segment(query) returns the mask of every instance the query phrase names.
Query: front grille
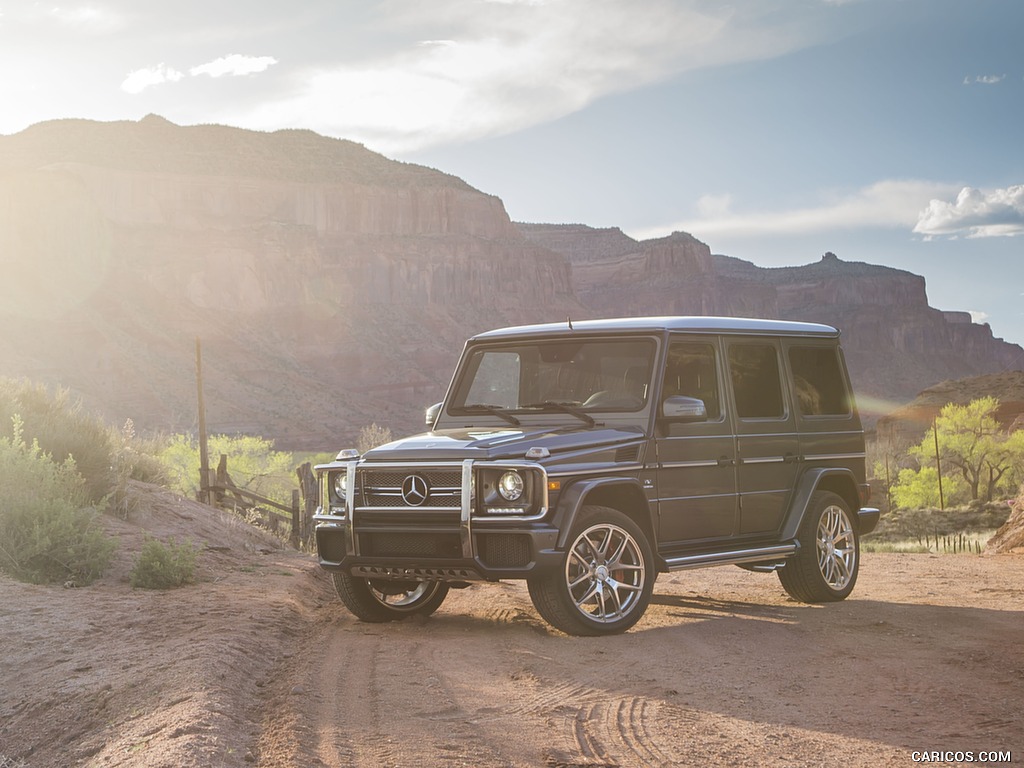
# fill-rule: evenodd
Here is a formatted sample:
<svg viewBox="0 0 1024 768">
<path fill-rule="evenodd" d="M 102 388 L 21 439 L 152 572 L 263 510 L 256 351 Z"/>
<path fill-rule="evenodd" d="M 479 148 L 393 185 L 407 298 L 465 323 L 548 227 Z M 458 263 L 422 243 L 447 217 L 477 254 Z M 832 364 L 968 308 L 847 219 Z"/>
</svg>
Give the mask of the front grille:
<svg viewBox="0 0 1024 768">
<path fill-rule="evenodd" d="M 461 540 L 458 533 L 378 533 L 360 533 L 361 553 L 366 556 L 447 559 L 457 559 L 462 557 Z"/>
<path fill-rule="evenodd" d="M 432 507 L 457 508 L 461 507 L 461 469 L 426 470 L 404 469 L 380 469 L 364 468 L 359 471 L 359 484 L 361 491 L 359 498 L 360 506 L 374 507 L 407 508 Z M 427 483 L 428 493 L 422 504 L 412 505 L 407 503 L 402 494 L 403 483 L 412 475 L 417 475 Z"/>
<path fill-rule="evenodd" d="M 531 551 L 530 540 L 528 536 L 517 534 L 488 534 L 478 536 L 479 555 L 481 560 L 490 568 L 503 568 L 522 567 L 529 564 L 531 557 Z"/>
</svg>

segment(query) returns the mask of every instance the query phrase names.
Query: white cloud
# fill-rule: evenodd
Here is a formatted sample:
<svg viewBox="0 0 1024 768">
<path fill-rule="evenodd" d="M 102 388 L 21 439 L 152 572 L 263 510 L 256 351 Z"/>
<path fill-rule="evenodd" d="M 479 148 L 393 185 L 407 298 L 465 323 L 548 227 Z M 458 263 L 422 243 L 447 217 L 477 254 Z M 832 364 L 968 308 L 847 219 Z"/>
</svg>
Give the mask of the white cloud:
<svg viewBox="0 0 1024 768">
<path fill-rule="evenodd" d="M 1005 79 L 1006 75 L 981 75 L 972 77 L 968 76 L 964 78 L 964 85 L 979 84 L 989 85 L 998 83 Z"/>
<path fill-rule="evenodd" d="M 107 33 L 115 31 L 123 27 L 124 21 L 120 15 L 108 8 L 93 6 L 76 6 L 74 7 L 53 7 L 47 12 L 49 17 L 67 26 L 91 33 Z"/>
<path fill-rule="evenodd" d="M 697 211 L 701 218 L 712 219 L 726 217 L 730 216 L 733 199 L 732 195 L 726 193 L 718 195 L 705 195 L 698 199 L 697 204 Z"/>
<path fill-rule="evenodd" d="M 706 195 L 697 201 L 697 217 L 651 228 L 632 234 L 640 239 L 662 236 L 672 231 L 685 231 L 702 238 L 718 235 L 741 237 L 805 234 L 816 232 L 862 228 L 910 228 L 917 219 L 922 206 L 935 195 L 951 194 L 952 188 L 948 185 L 916 180 L 885 180 L 848 194 L 830 194 L 817 205 L 787 210 L 735 212 L 732 208 L 733 201 L 730 195 Z"/>
<path fill-rule="evenodd" d="M 386 3 L 388 29 L 399 30 L 423 29 L 426 34 L 379 57 L 296 73 L 295 87 L 288 95 L 221 119 L 253 128 L 305 127 L 359 141 L 392 155 L 445 143 L 504 134 L 563 117 L 606 95 L 642 86 L 690 69 L 775 56 L 803 45 L 806 34 L 797 21 L 778 22 L 757 3 L 704 4 L 659 0 L 628 4 L 612 0 L 495 0 L 472 3 L 441 0 L 427 4 Z"/>
<path fill-rule="evenodd" d="M 263 72 L 278 61 L 273 57 L 267 56 L 248 56 L 237 54 L 232 54 L 201 65 L 193 67 L 189 70 L 190 75 L 195 76 L 204 74 L 214 78 L 221 77 L 226 75 L 235 76 L 241 76 Z"/>
<path fill-rule="evenodd" d="M 928 237 L 943 236 L 976 238 L 987 237 L 1012 236 L 1024 234 L 1024 185 L 1017 185 L 1006 188 L 985 191 L 966 186 L 960 190 L 953 203 L 940 199 L 932 199 L 920 213 L 914 232 Z"/>
<path fill-rule="evenodd" d="M 157 66 L 131 71 L 121 85 L 121 89 L 128 93 L 137 94 L 149 87 L 167 82 L 175 82 L 180 80 L 185 76 L 180 72 L 160 62 Z"/>
<path fill-rule="evenodd" d="M 983 324 L 987 322 L 990 316 L 988 313 L 982 311 L 968 310 L 969 313 L 972 319 L 972 322 L 978 324 Z"/>
</svg>

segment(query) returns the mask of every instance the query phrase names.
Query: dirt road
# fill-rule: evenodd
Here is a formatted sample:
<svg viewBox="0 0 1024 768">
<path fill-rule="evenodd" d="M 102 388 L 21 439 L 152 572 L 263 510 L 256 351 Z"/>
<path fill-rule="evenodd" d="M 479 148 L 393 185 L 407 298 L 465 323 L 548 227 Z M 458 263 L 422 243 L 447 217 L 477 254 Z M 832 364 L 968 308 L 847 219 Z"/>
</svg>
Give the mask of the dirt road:
<svg viewBox="0 0 1024 768">
<path fill-rule="evenodd" d="M 19 766 L 486 766 L 913 765 L 913 751 L 1011 752 L 1015 762 L 1024 761 L 1024 556 L 866 554 L 853 598 L 837 605 L 808 606 L 789 601 L 775 577 L 730 567 L 673 574 L 657 580 L 654 603 L 640 624 L 624 636 L 574 639 L 551 630 L 537 616 L 521 583 L 491 584 L 453 592 L 433 618 L 380 625 L 359 623 L 343 609 L 309 556 L 267 548 L 261 538 L 188 503 L 161 496 L 148 513 L 112 526 L 123 541 L 119 565 L 97 585 L 74 589 L 22 585 L 0 577 L 0 765 Z M 199 584 L 165 593 L 133 591 L 124 581 L 143 532 L 189 538 L 220 547 L 203 553 Z"/>
<path fill-rule="evenodd" d="M 483 586 L 452 595 L 439 613 L 429 620 L 379 626 L 356 623 L 337 605 L 328 605 L 306 654 L 296 658 L 278 688 L 284 708 L 266 721 L 261 761 L 268 765 L 380 766 L 438 765 L 453 766 L 910 765 L 912 750 L 1011 751 L 1021 761 L 1024 751 L 1024 566 L 1020 559 L 868 555 L 855 599 L 822 608 L 789 602 L 774 577 L 727 568 L 659 578 L 654 606 L 635 631 L 613 638 L 579 639 L 550 632 L 531 609 L 526 591 L 518 584 Z M 283 743 L 270 741 L 290 724 L 302 724 L 295 738 Z M 302 687 L 302 695 L 286 695 L 288 685 Z"/>
</svg>

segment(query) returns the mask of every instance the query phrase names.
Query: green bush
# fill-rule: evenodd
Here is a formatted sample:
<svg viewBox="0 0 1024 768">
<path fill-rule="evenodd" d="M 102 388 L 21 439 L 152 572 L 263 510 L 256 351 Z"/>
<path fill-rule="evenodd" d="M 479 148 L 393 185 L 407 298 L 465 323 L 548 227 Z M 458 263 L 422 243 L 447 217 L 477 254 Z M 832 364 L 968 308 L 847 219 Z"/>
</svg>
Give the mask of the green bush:
<svg viewBox="0 0 1024 768">
<path fill-rule="evenodd" d="M 173 539 L 169 546 L 148 537 L 136 560 L 130 575 L 130 583 L 133 588 L 158 589 L 168 589 L 194 582 L 196 565 L 200 547 L 184 542 L 178 545 Z"/>
<path fill-rule="evenodd" d="M 116 547 L 116 542 L 105 535 L 100 526 L 96 512 L 87 508 L 89 493 L 72 457 L 59 464 L 41 449 L 38 440 L 26 445 L 21 420 L 16 415 L 12 420 L 12 437 L 0 437 L 0 569 L 21 580 L 36 583 L 71 581 L 81 585 L 90 583 L 104 572 Z"/>
<path fill-rule="evenodd" d="M 215 468 L 222 454 L 228 457 L 228 473 L 237 487 L 254 492 L 285 505 L 291 505 L 292 490 L 297 486 L 294 456 L 290 453 L 273 450 L 274 441 L 256 436 L 233 436 L 218 434 L 209 436 L 208 449 L 211 467 Z M 189 435 L 178 434 L 171 437 L 160 453 L 160 459 L 164 465 L 170 487 L 187 496 L 194 497 L 199 488 L 200 470 L 199 442 Z"/>
<path fill-rule="evenodd" d="M 0 437 L 15 438 L 10 428 L 13 417 L 18 416 L 22 425 L 24 439 L 30 442 L 37 441 L 41 449 L 52 457 L 55 462 L 62 464 L 72 457 L 79 473 L 85 478 L 84 488 L 90 502 L 99 502 L 111 492 L 114 482 L 111 472 L 113 450 L 108 429 L 101 421 L 85 413 L 80 401 L 73 400 L 68 390 L 59 388 L 51 395 L 45 386 L 24 380 L 0 378 Z"/>
<path fill-rule="evenodd" d="M 112 448 L 112 463 L 111 468 L 112 488 L 108 498 L 109 509 L 123 519 L 128 520 L 137 505 L 138 501 L 129 491 L 128 480 L 137 480 L 148 483 L 167 486 L 168 478 L 166 468 L 158 457 L 161 447 L 157 439 L 142 440 L 136 436 L 132 420 L 128 419 L 120 430 L 110 429 L 108 434 Z"/>
</svg>

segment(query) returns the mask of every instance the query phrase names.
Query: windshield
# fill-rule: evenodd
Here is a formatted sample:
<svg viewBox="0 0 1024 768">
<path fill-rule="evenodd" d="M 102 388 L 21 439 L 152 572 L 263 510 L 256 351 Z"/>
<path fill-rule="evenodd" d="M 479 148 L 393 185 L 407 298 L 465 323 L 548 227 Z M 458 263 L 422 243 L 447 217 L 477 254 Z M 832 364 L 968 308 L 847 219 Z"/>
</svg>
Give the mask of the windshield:
<svg viewBox="0 0 1024 768">
<path fill-rule="evenodd" d="M 482 347 L 471 351 L 447 409 L 454 414 L 480 413 L 505 414 L 501 417 L 511 421 L 510 413 L 551 412 L 567 413 L 592 424 L 588 411 L 640 411 L 648 401 L 655 344 L 652 339 L 629 338 L 613 340 L 557 340 Z"/>
</svg>

